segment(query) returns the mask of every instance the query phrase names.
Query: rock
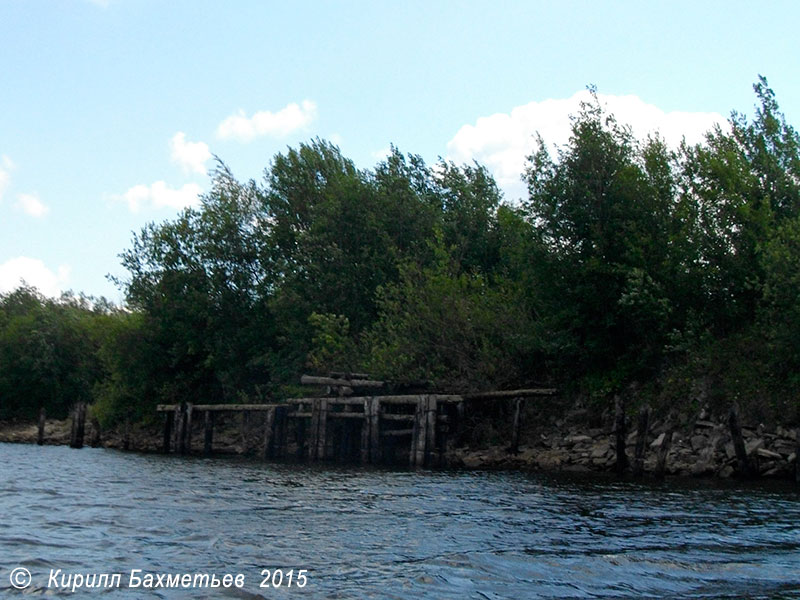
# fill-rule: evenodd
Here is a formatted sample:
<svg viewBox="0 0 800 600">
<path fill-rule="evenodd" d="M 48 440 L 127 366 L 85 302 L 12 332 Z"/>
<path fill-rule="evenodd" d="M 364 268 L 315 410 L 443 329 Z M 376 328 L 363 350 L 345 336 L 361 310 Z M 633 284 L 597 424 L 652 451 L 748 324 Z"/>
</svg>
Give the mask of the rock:
<svg viewBox="0 0 800 600">
<path fill-rule="evenodd" d="M 602 458 L 606 456 L 610 449 L 608 442 L 602 442 L 594 445 L 590 450 L 590 457 L 593 459 Z"/>
<path fill-rule="evenodd" d="M 781 469 L 779 467 L 775 467 L 768 470 L 763 473 L 762 474 L 763 477 L 772 477 L 780 474 L 781 473 Z"/>
<path fill-rule="evenodd" d="M 732 442 L 725 444 L 724 450 L 725 454 L 728 459 L 732 459 L 736 457 L 735 450 L 734 446 Z"/>
<path fill-rule="evenodd" d="M 721 478 L 729 478 L 733 475 L 734 471 L 733 467 L 729 465 L 727 465 L 721 469 L 718 475 Z"/>
<path fill-rule="evenodd" d="M 758 438 L 746 443 L 746 455 L 750 455 L 758 449 L 763 447 L 764 443 L 763 439 Z"/>
<path fill-rule="evenodd" d="M 796 461 L 796 453 L 791 453 L 787 458 L 787 463 L 790 464 Z"/>
<path fill-rule="evenodd" d="M 712 429 L 716 427 L 716 425 L 714 422 L 706 420 L 699 420 L 695 422 L 695 428 L 712 428 Z"/>
<path fill-rule="evenodd" d="M 666 435 L 663 431 L 650 445 L 651 448 L 660 448 L 665 438 Z"/>
<path fill-rule="evenodd" d="M 566 445 L 573 445 L 583 443 L 587 443 L 592 441 L 592 438 L 586 435 L 570 435 L 563 440 Z"/>
<path fill-rule="evenodd" d="M 702 460 L 692 465 L 690 471 L 692 475 L 696 477 L 705 475 L 710 473 L 714 470 L 712 466 L 708 461 Z"/>
<path fill-rule="evenodd" d="M 697 452 L 702 449 L 706 447 L 708 443 L 708 438 L 704 435 L 696 435 L 691 437 L 690 442 L 691 447 L 694 452 Z"/>
<path fill-rule="evenodd" d="M 782 456 L 778 453 L 769 450 L 764 448 L 756 448 L 755 452 L 757 456 L 769 459 L 776 460 L 781 460 Z"/>
</svg>

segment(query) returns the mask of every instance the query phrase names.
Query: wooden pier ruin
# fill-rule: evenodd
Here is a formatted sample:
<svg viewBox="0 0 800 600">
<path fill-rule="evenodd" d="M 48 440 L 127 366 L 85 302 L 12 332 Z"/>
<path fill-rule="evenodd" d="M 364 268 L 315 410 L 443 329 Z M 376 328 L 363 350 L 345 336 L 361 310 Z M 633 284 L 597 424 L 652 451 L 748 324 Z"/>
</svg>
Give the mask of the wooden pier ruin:
<svg viewBox="0 0 800 600">
<path fill-rule="evenodd" d="M 529 389 L 461 395 L 446 394 L 352 395 L 354 389 L 378 393 L 386 388 L 384 382 L 353 378 L 303 376 L 301 384 L 327 387 L 327 396 L 288 399 L 281 403 L 258 404 L 202 404 L 158 405 L 157 411 L 165 414 L 162 450 L 166 453 L 173 451 L 180 454 L 192 452 L 193 422 L 203 420 L 203 455 L 212 454 L 215 422 L 217 414 L 241 414 L 242 452 L 249 452 L 247 431 L 255 423 L 262 428 L 260 454 L 265 458 L 284 458 L 291 452 L 297 457 L 313 461 L 333 460 L 358 461 L 364 464 L 376 464 L 405 462 L 411 466 L 425 467 L 444 465 L 448 444 L 458 442 L 465 424 L 465 405 L 470 401 L 501 399 L 515 401 L 514 418 L 512 428 L 512 446 L 516 445 L 519 437 L 521 399 L 528 397 L 554 395 L 554 389 Z"/>
</svg>

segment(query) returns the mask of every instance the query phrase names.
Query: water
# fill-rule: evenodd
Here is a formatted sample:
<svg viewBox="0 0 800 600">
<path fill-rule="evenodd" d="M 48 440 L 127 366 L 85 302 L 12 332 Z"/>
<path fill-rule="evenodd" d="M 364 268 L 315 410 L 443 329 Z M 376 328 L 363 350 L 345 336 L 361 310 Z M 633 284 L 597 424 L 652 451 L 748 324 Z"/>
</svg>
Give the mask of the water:
<svg viewBox="0 0 800 600">
<path fill-rule="evenodd" d="M 0 444 L 0 597 L 23 597 L 8 581 L 12 568 L 25 567 L 33 574 L 27 594 L 78 598 L 96 595 L 98 590 L 47 588 L 51 568 L 66 574 L 121 573 L 122 586 L 106 592 L 119 597 L 337 598 L 527 599 L 532 598 L 800 598 L 800 495 L 792 485 L 750 486 L 704 482 L 632 483 L 606 478 L 574 478 L 514 473 L 420 471 L 416 472 L 266 463 L 233 458 L 206 459 L 126 453 L 110 450 Z M 245 583 L 243 589 L 144 591 L 127 587 L 131 568 L 150 573 L 242 573 Z M 282 569 L 285 585 L 276 589 L 260 588 L 262 569 Z M 307 586 L 285 586 L 288 570 L 306 569 Z"/>
</svg>

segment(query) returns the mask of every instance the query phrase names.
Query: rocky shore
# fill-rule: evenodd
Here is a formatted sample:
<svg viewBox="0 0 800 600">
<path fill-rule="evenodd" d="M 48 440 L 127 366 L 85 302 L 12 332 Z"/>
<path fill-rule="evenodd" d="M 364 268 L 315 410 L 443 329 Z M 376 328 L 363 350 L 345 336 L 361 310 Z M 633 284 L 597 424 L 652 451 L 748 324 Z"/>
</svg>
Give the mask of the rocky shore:
<svg viewBox="0 0 800 600">
<path fill-rule="evenodd" d="M 447 464 L 455 467 L 516 469 L 553 472 L 599 472 L 615 470 L 617 459 L 613 427 L 592 428 L 562 420 L 527 430 L 516 453 L 510 452 L 506 445 L 485 443 L 480 446 L 452 448 L 448 451 Z M 673 431 L 672 442 L 666 459 L 665 474 L 676 476 L 731 478 L 742 475 L 729 428 L 724 419 L 701 414 L 701 418 L 677 428 L 668 428 L 665 423 L 654 422 L 647 434 L 643 467 L 645 475 L 655 473 L 657 456 L 669 430 Z M 751 426 L 743 425 L 741 429 L 752 476 L 769 478 L 795 478 L 798 452 L 797 429 L 778 426 L 771 430 L 762 425 Z M 221 454 L 242 453 L 257 446 L 257 440 L 245 443 L 237 427 L 228 427 L 215 432 L 214 451 Z M 148 452 L 160 451 L 162 430 L 158 425 L 132 427 L 129 438 L 129 449 Z M 37 427 L 35 423 L 0 423 L 0 442 L 37 443 Z M 67 445 L 70 438 L 70 420 L 48 420 L 45 429 L 45 444 Z M 87 423 L 86 444 L 120 449 L 124 446 L 121 432 L 114 430 L 103 432 L 97 440 L 91 425 Z M 638 432 L 632 431 L 626 437 L 626 454 L 629 461 L 633 460 Z"/>
</svg>

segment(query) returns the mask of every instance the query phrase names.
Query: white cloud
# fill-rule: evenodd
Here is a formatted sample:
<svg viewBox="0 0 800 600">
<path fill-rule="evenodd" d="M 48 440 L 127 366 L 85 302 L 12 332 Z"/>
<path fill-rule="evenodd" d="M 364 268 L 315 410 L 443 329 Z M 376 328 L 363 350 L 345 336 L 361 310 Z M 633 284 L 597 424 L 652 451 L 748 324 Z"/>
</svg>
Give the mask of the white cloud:
<svg viewBox="0 0 800 600">
<path fill-rule="evenodd" d="M 478 118 L 476 123 L 462 126 L 447 146 L 449 159 L 459 163 L 475 160 L 484 165 L 493 173 L 497 182 L 510 201 L 526 195 L 525 185 L 520 178 L 525 168 L 526 158 L 535 148 L 537 132 L 551 149 L 566 144 L 570 135 L 570 115 L 578 113 L 581 101 L 590 101 L 589 91 L 582 91 L 566 99 L 550 99 L 513 108 L 510 113 L 501 113 Z M 684 112 L 667 112 L 632 95 L 620 96 L 598 94 L 599 102 L 622 123 L 629 124 L 637 138 L 643 138 L 649 133 L 658 131 L 668 144 L 676 147 L 684 136 L 689 143 L 701 142 L 705 133 L 718 123 L 724 126 L 727 120 L 718 113 Z"/>
<path fill-rule="evenodd" d="M 256 112 L 252 117 L 248 117 L 241 111 L 224 119 L 217 128 L 218 137 L 224 139 L 234 139 L 245 142 L 261 136 L 283 137 L 293 132 L 306 127 L 316 118 L 317 108 L 315 103 L 305 99 L 301 104 L 291 103 L 277 112 L 263 111 Z"/>
<path fill-rule="evenodd" d="M 143 184 L 132 187 L 122 195 L 117 197 L 128 204 L 130 211 L 136 213 L 143 209 L 155 209 L 168 208 L 181 209 L 187 207 L 195 207 L 199 205 L 199 197 L 203 191 L 199 185 L 192 183 L 185 184 L 179 189 L 170 188 L 164 181 L 158 181 L 148 186 Z"/>
<path fill-rule="evenodd" d="M 0 201 L 2 201 L 3 196 L 10 183 L 11 176 L 11 172 L 15 167 L 13 161 L 6 155 L 2 155 L 0 158 Z"/>
<path fill-rule="evenodd" d="M 5 293 L 12 291 L 25 283 L 35 287 L 44 295 L 54 297 L 59 296 L 61 292 L 65 290 L 65 286 L 69 278 L 70 270 L 68 266 L 64 265 L 59 266 L 55 272 L 48 268 L 41 260 L 27 257 L 20 256 L 8 260 L 0 265 L 0 292 Z"/>
<path fill-rule="evenodd" d="M 40 218 L 46 215 L 50 209 L 39 198 L 36 194 L 19 194 L 17 198 L 16 208 L 35 218 Z"/>
<path fill-rule="evenodd" d="M 191 172 L 202 174 L 206 174 L 207 170 L 205 164 L 212 156 L 206 143 L 202 142 L 190 142 L 186 140 L 186 135 L 182 132 L 178 132 L 170 139 L 171 160 L 181 166 L 187 174 Z"/>
</svg>

